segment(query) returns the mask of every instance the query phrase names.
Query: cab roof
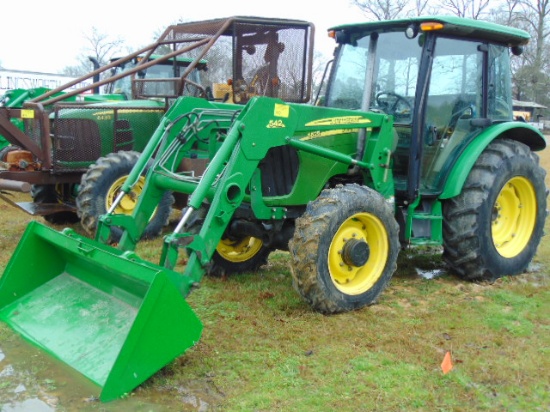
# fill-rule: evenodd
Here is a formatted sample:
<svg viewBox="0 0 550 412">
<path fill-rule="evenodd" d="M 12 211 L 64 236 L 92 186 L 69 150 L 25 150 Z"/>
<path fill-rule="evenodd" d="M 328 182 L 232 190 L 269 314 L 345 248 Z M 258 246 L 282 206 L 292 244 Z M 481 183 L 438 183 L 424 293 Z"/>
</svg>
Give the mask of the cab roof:
<svg viewBox="0 0 550 412">
<path fill-rule="evenodd" d="M 480 40 L 485 40 L 496 43 L 505 44 L 510 47 L 524 45 L 529 42 L 530 36 L 526 31 L 511 27 L 485 21 L 465 18 L 454 16 L 439 16 L 426 16 L 403 19 L 378 21 L 335 26 L 329 29 L 329 31 L 338 31 L 353 32 L 364 31 L 368 32 L 377 31 L 394 31 L 405 30 L 408 26 L 413 25 L 419 27 L 423 23 L 434 22 L 443 24 L 443 27 L 436 32 L 446 35 L 449 35 Z"/>
</svg>

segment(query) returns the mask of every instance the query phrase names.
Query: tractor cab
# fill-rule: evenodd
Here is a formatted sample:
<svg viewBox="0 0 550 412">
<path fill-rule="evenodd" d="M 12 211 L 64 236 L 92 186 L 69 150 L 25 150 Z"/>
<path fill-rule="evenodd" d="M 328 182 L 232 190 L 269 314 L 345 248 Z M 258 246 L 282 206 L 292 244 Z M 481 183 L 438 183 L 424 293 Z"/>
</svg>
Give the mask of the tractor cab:
<svg viewBox="0 0 550 412">
<path fill-rule="evenodd" d="M 307 21 L 237 16 L 228 18 L 178 24 L 168 27 L 154 47 L 143 49 L 140 55 L 120 66 L 122 60 L 118 60 L 112 77 L 119 78 L 121 71 L 133 71 L 132 77 L 121 78 L 113 87 L 131 91 L 134 98 L 145 99 L 163 97 L 174 99 L 181 96 L 203 97 L 213 101 L 245 105 L 253 96 L 266 96 L 279 98 L 285 101 L 305 103 L 309 99 L 310 87 L 313 36 L 314 26 Z M 158 61 L 153 67 L 151 60 Z"/>
<path fill-rule="evenodd" d="M 396 197 L 397 202 L 407 203 L 422 195 L 435 197 L 442 193 L 450 173 L 458 158 L 484 130 L 498 122 L 512 121 L 512 105 L 510 73 L 510 51 L 517 55 L 528 39 L 525 32 L 488 23 L 446 16 L 442 17 L 418 18 L 339 26 L 329 32 L 338 44 L 336 56 L 327 89 L 325 100 L 327 106 L 385 113 L 393 118 L 395 141 L 392 150 Z M 521 138 L 533 147 L 543 144 L 536 132 Z"/>
<path fill-rule="evenodd" d="M 114 66 L 111 70 L 110 76 L 119 79 L 105 85 L 105 92 L 110 95 L 120 95 L 124 96 L 126 100 L 131 98 L 134 93 L 132 89 L 132 79 L 136 78 L 142 81 L 147 80 L 154 84 L 155 94 L 161 97 L 172 94 L 169 88 L 169 84 L 173 83 L 175 79 L 179 79 L 187 67 L 192 63 L 194 59 L 190 57 L 176 57 L 138 71 L 129 76 L 124 76 L 124 73 L 130 72 L 141 63 L 145 61 L 144 56 L 139 56 L 130 60 Z M 201 74 L 207 70 L 207 63 L 203 59 L 195 67 L 188 76 L 188 79 L 196 84 L 202 84 L 201 79 Z M 159 55 L 151 55 L 147 61 L 153 61 L 162 56 Z M 112 58 L 111 63 L 120 59 L 118 58 Z M 184 90 L 184 94 L 190 94 L 189 90 Z M 162 79 L 166 80 L 163 82 L 159 81 Z M 121 73 L 123 77 L 119 76 Z"/>
</svg>

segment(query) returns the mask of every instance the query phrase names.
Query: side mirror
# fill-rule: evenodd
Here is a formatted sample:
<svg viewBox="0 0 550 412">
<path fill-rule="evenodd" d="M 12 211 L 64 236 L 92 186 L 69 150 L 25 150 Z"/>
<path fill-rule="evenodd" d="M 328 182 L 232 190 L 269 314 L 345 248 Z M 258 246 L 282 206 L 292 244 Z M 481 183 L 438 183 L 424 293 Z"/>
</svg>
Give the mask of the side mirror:
<svg viewBox="0 0 550 412">
<path fill-rule="evenodd" d="M 524 49 L 523 46 L 514 46 L 510 48 L 513 55 L 518 56 L 522 54 Z"/>
</svg>

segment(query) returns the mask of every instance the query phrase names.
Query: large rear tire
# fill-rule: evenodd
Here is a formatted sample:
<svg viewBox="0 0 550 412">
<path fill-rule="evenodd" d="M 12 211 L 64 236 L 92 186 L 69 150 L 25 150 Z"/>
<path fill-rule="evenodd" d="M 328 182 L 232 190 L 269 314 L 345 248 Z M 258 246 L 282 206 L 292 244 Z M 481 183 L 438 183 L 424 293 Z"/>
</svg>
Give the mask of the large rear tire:
<svg viewBox="0 0 550 412">
<path fill-rule="evenodd" d="M 139 152 L 129 151 L 122 151 L 115 153 L 111 153 L 104 157 L 100 158 L 92 165 L 82 177 L 80 189 L 76 200 L 77 212 L 80 217 L 82 226 L 91 236 L 95 234 L 99 217 L 107 212 L 112 205 L 120 189 L 140 156 Z M 162 199 L 141 238 L 153 238 L 158 236 L 168 221 L 173 201 L 171 193 L 167 192 Z M 131 194 L 125 196 L 115 210 L 115 214 L 125 214 L 130 215 L 134 210 L 145 183 L 145 178 L 143 175 L 134 187 Z M 113 227 L 111 231 L 113 241 L 118 240 L 122 233 L 121 229 Z"/>
<path fill-rule="evenodd" d="M 328 314 L 343 312 L 357 309 L 373 303 L 388 284 L 396 268 L 396 263 L 399 250 L 398 227 L 391 205 L 378 193 L 367 187 L 354 184 L 323 191 L 317 200 L 309 203 L 303 216 L 297 219 L 294 236 L 289 245 L 293 284 L 298 293 L 317 311 Z"/>
<path fill-rule="evenodd" d="M 446 201 L 443 206 L 444 222 L 444 258 L 448 264 L 461 278 L 469 280 L 493 280 L 502 276 L 515 275 L 524 272 L 534 256 L 543 234 L 544 224 L 546 216 L 547 192 L 545 185 L 545 171 L 539 166 L 538 157 L 523 143 L 506 139 L 500 139 L 492 142 L 480 156 L 473 167 L 460 195 Z"/>
</svg>

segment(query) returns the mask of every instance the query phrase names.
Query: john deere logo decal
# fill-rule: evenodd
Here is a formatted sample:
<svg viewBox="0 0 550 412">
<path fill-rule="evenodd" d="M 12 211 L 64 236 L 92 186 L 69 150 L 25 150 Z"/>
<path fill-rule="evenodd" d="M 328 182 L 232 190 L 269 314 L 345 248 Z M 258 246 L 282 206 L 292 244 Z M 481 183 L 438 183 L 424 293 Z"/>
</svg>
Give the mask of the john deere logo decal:
<svg viewBox="0 0 550 412">
<path fill-rule="evenodd" d="M 335 125 L 358 124 L 366 124 L 371 123 L 370 119 L 359 116 L 344 116 L 340 117 L 335 117 L 331 118 L 319 119 L 308 123 L 304 126 L 313 126 L 311 127 L 320 126 L 331 126 Z"/>
</svg>

